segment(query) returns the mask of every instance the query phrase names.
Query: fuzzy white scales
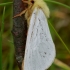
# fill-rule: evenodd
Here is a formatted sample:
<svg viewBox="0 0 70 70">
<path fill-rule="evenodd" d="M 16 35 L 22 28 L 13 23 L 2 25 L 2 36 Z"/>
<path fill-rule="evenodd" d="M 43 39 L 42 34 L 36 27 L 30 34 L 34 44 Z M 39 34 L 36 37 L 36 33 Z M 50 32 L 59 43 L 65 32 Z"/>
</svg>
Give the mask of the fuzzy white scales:
<svg viewBox="0 0 70 70">
<path fill-rule="evenodd" d="M 51 34 L 50 33 L 48 24 L 47 19 L 45 15 L 41 9 L 41 8 L 36 7 L 33 12 L 30 20 L 30 25 L 29 26 L 27 38 L 26 45 L 25 55 L 24 62 L 24 69 L 22 70 L 45 70 L 49 68 L 49 67 L 53 62 L 55 58 L 56 53 L 55 55 L 56 51 L 55 53 L 55 46 L 52 40 Z"/>
</svg>

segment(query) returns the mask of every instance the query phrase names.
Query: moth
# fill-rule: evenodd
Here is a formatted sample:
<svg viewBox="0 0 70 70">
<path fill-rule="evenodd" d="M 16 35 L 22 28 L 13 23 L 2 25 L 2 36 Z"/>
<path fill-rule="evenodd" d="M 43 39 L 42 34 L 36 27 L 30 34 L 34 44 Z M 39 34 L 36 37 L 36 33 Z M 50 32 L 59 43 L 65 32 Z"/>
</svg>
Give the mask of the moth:
<svg viewBox="0 0 70 70">
<path fill-rule="evenodd" d="M 24 11 L 23 11 L 18 15 L 21 16 L 23 12 L 24 14 L 25 12 L 25 16 L 27 20 L 28 24 L 28 31 L 26 45 L 25 54 L 24 61 L 22 63 L 22 70 L 45 70 L 49 68 L 53 62 L 55 58 L 56 53 L 55 48 L 55 46 L 52 39 L 49 28 L 47 19 L 49 18 L 50 14 L 50 12 L 48 7 L 44 1 L 45 0 L 33 0 L 25 1 L 23 0 L 23 2 L 28 3 L 28 8 Z"/>
</svg>

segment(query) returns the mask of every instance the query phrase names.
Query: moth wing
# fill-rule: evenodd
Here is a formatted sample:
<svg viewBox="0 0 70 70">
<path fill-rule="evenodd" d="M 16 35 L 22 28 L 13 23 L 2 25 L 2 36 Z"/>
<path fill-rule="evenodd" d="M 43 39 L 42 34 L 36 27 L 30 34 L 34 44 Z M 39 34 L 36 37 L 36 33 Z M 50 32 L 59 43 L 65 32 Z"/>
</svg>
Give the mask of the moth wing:
<svg viewBox="0 0 70 70">
<path fill-rule="evenodd" d="M 32 14 L 29 27 L 27 38 L 26 47 L 25 53 L 24 64 L 24 70 L 43 70 L 48 69 L 49 66 L 53 63 L 55 56 L 55 47 L 53 42 L 51 36 L 48 25 L 46 17 L 43 12 L 40 8 L 35 8 Z"/>
</svg>

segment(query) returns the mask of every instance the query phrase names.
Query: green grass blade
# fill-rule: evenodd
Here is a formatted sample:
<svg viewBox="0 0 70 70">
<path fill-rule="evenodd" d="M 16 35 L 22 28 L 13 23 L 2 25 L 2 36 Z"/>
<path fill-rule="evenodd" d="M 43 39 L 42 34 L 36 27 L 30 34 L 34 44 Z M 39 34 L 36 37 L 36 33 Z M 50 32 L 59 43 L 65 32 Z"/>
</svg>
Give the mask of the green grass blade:
<svg viewBox="0 0 70 70">
<path fill-rule="evenodd" d="M 14 3 L 12 2 L 8 2 L 6 3 L 1 3 L 0 6 L 4 6 L 9 5 Z"/>
<path fill-rule="evenodd" d="M 10 48 L 9 57 L 9 70 L 13 70 L 14 58 L 14 46 L 11 42 L 10 44 Z"/>
<path fill-rule="evenodd" d="M 60 70 L 70 70 L 70 66 L 69 66 L 63 62 L 57 59 L 55 59 L 54 62 L 55 65 L 63 69 Z"/>
<path fill-rule="evenodd" d="M 10 18 L 10 40 L 9 45 L 10 49 L 9 56 L 9 69 L 7 70 L 13 70 L 14 60 L 14 56 L 15 52 L 14 47 L 13 38 L 11 33 L 12 25 L 13 22 L 12 17 L 13 13 L 11 12 L 13 12 L 12 7 L 10 13 L 11 13 Z"/>
<path fill-rule="evenodd" d="M 59 2 L 48 0 L 44 0 L 45 2 L 49 2 L 55 4 L 60 5 L 69 9 L 70 9 L 70 6 L 64 4 Z"/>
<path fill-rule="evenodd" d="M 5 6 L 3 10 L 2 22 L 1 27 L 0 38 L 0 62 L 1 66 L 0 64 L 0 70 L 2 70 L 2 36 L 4 29 L 4 23 L 5 11 Z"/>
<path fill-rule="evenodd" d="M 67 46 L 59 35 L 53 26 L 50 22 L 51 21 L 48 21 L 50 25 L 54 31 L 57 36 L 60 40 L 66 49 L 69 53 L 70 55 L 70 51 Z"/>
</svg>

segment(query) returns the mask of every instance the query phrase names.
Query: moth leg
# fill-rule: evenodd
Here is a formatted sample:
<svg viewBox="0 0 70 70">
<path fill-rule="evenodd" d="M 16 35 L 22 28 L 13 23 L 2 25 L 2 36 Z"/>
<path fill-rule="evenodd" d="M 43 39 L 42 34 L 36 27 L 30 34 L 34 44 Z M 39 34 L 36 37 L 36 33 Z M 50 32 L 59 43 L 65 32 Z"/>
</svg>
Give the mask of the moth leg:
<svg viewBox="0 0 70 70">
<path fill-rule="evenodd" d="M 14 18 L 20 16 L 26 12 L 27 10 L 28 9 L 25 10 L 18 14 L 13 17 Z"/>
<path fill-rule="evenodd" d="M 31 0 L 30 1 L 26 1 L 22 0 L 23 3 L 26 3 L 30 5 L 29 7 L 20 13 L 14 16 L 13 18 L 20 16 L 26 12 L 27 10 L 28 9 L 32 7 L 32 5 Z"/>
</svg>

